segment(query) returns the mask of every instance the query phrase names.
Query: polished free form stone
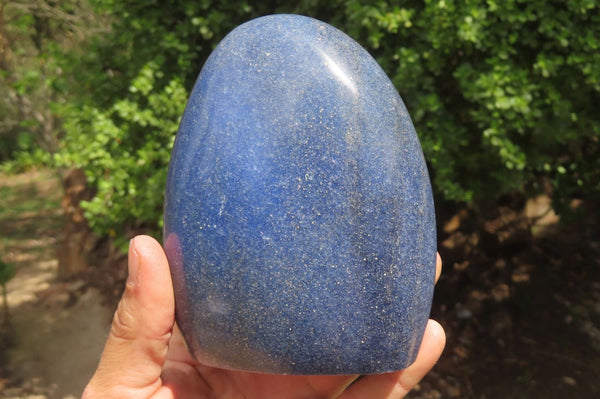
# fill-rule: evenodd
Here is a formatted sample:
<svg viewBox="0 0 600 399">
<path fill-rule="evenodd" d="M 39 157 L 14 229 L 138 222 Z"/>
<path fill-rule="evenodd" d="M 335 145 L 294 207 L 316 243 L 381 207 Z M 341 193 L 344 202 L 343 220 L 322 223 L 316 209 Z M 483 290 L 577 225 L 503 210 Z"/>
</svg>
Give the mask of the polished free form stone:
<svg viewBox="0 0 600 399">
<path fill-rule="evenodd" d="M 412 122 L 402 101 L 389 79 L 371 56 L 351 38 L 331 26 L 311 18 L 291 15 L 274 15 L 253 20 L 235 29 L 219 44 L 205 64 L 188 101 L 175 142 L 168 173 L 164 222 L 165 248 L 171 266 L 176 297 L 176 317 L 193 354 L 204 364 L 225 368 L 274 373 L 309 374 L 365 374 L 392 371 L 407 367 L 415 358 L 430 310 L 435 274 L 436 243 L 433 202 L 426 166 Z"/>
</svg>

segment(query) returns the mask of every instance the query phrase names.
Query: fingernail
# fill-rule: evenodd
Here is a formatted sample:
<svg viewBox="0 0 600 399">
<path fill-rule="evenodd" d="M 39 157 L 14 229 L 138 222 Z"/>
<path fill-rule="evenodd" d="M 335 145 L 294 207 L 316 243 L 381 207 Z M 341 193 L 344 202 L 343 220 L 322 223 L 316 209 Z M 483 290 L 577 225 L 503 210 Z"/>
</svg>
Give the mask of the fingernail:
<svg viewBox="0 0 600 399">
<path fill-rule="evenodd" d="M 129 248 L 128 261 L 128 271 L 129 275 L 127 280 L 132 283 L 137 284 L 139 271 L 139 256 L 135 248 L 134 238 L 130 240 Z"/>
</svg>

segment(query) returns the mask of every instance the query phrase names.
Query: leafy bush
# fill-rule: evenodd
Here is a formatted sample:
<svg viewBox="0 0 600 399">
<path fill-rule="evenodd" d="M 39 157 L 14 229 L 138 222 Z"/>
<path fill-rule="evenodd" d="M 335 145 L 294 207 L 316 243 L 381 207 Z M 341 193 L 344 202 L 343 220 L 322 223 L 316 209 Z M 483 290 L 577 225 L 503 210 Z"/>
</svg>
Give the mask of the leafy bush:
<svg viewBox="0 0 600 399">
<path fill-rule="evenodd" d="M 0 2 L 0 94 L 0 163 L 7 161 L 11 164 L 5 168 L 15 170 L 24 169 L 38 162 L 45 163 L 49 157 L 47 153 L 53 153 L 58 147 L 60 128 L 53 105 L 63 103 L 71 89 L 62 84 L 63 61 L 62 56 L 65 50 L 76 47 L 80 39 L 93 32 L 100 23 L 86 1 L 74 0 L 56 0 L 49 2 L 34 0 Z"/>
<path fill-rule="evenodd" d="M 511 190 L 536 189 L 542 180 L 548 179 L 554 184 L 556 199 L 576 196 L 598 196 L 600 191 L 599 158 L 600 115 L 596 110 L 600 95 L 600 11 L 596 1 L 553 2 L 512 0 L 500 2 L 479 0 L 472 1 L 430 0 L 420 6 L 415 2 L 405 3 L 404 8 L 385 3 L 349 2 L 346 9 L 352 20 L 361 22 L 351 26 L 350 33 L 365 38 L 403 96 L 413 117 L 428 159 L 431 163 L 436 190 L 448 199 L 468 200 L 501 194 Z"/>
<path fill-rule="evenodd" d="M 15 268 L 13 264 L 5 263 L 0 257 L 0 293 L 2 298 L 3 306 L 3 322 L 5 326 L 10 326 L 10 320 L 8 302 L 7 285 L 8 281 L 12 279 L 16 274 Z"/>
<path fill-rule="evenodd" d="M 0 164 L 0 172 L 11 174 L 15 174 L 42 167 L 50 167 L 54 166 L 54 162 L 52 154 L 39 148 L 31 148 L 33 149 L 28 149 L 13 151 L 11 155 L 12 159 L 5 161 Z"/>
<path fill-rule="evenodd" d="M 556 199 L 577 197 L 600 198 L 600 113 L 596 110 L 600 100 L 600 9 L 594 0 L 551 2 L 539 0 L 463 0 L 389 1 L 345 0 L 304 0 L 292 6 L 275 1 L 252 2 L 174 1 L 126 1 L 102 2 L 100 12 L 109 14 L 114 22 L 111 33 L 89 44 L 84 55 L 66 56 L 79 91 L 78 103 L 64 108 L 66 136 L 59 162 L 82 166 L 97 189 L 97 196 L 85 206 L 92 226 L 105 233 L 133 223 L 155 226 L 160 223 L 163 188 L 169 153 L 186 97 L 206 57 L 219 40 L 236 25 L 260 15 L 278 12 L 302 13 L 332 23 L 362 43 L 376 58 L 394 82 L 411 113 L 428 160 L 437 195 L 450 200 L 470 201 L 493 197 L 514 190 L 539 190 L 547 182 L 552 184 Z"/>
</svg>

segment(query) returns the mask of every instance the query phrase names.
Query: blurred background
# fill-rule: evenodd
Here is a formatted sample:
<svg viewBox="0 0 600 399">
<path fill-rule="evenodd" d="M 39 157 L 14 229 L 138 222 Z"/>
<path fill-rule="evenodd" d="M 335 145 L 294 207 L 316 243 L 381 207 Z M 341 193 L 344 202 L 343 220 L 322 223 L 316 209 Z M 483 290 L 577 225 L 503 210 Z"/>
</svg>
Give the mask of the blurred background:
<svg viewBox="0 0 600 399">
<path fill-rule="evenodd" d="M 431 315 L 445 326 L 449 342 L 437 366 L 411 394 L 410 398 L 594 398 L 600 395 L 600 6 L 598 0 L 462 0 L 389 1 L 345 0 L 263 1 L 49 0 L 0 0 L 0 319 L 0 398 L 77 398 L 96 365 L 126 275 L 125 252 L 130 237 L 142 232 L 161 238 L 163 192 L 170 150 L 187 97 L 206 57 L 227 32 L 247 20 L 271 13 L 297 13 L 312 16 L 338 27 L 363 45 L 378 61 L 398 89 L 414 121 L 428 163 L 436 198 L 439 246 L 445 269 L 436 291 Z"/>
</svg>

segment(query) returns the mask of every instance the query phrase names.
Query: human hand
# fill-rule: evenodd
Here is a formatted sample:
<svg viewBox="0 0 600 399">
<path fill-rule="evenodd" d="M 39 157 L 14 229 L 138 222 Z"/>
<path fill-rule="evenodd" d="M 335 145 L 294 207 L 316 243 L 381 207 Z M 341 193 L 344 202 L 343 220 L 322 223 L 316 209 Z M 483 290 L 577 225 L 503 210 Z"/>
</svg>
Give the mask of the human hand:
<svg viewBox="0 0 600 399">
<path fill-rule="evenodd" d="M 99 365 L 83 394 L 83 399 L 107 398 L 156 399 L 233 398 L 266 399 L 326 398 L 349 399 L 369 398 L 376 399 L 403 398 L 433 366 L 441 354 L 445 343 L 445 335 L 442 327 L 435 321 L 429 319 L 418 355 L 414 363 L 406 369 L 391 373 L 365 376 L 359 379 L 359 375 L 337 376 L 310 376 L 276 375 L 227 370 L 210 367 L 198 363 L 188 351 L 183 337 L 175 322 L 175 303 L 168 263 L 162 247 L 157 241 L 147 236 L 138 236 L 131 241 L 129 252 L 129 273 L 124 294 L 119 303 Z M 436 269 L 436 282 L 441 272 L 441 260 L 438 254 Z"/>
</svg>

